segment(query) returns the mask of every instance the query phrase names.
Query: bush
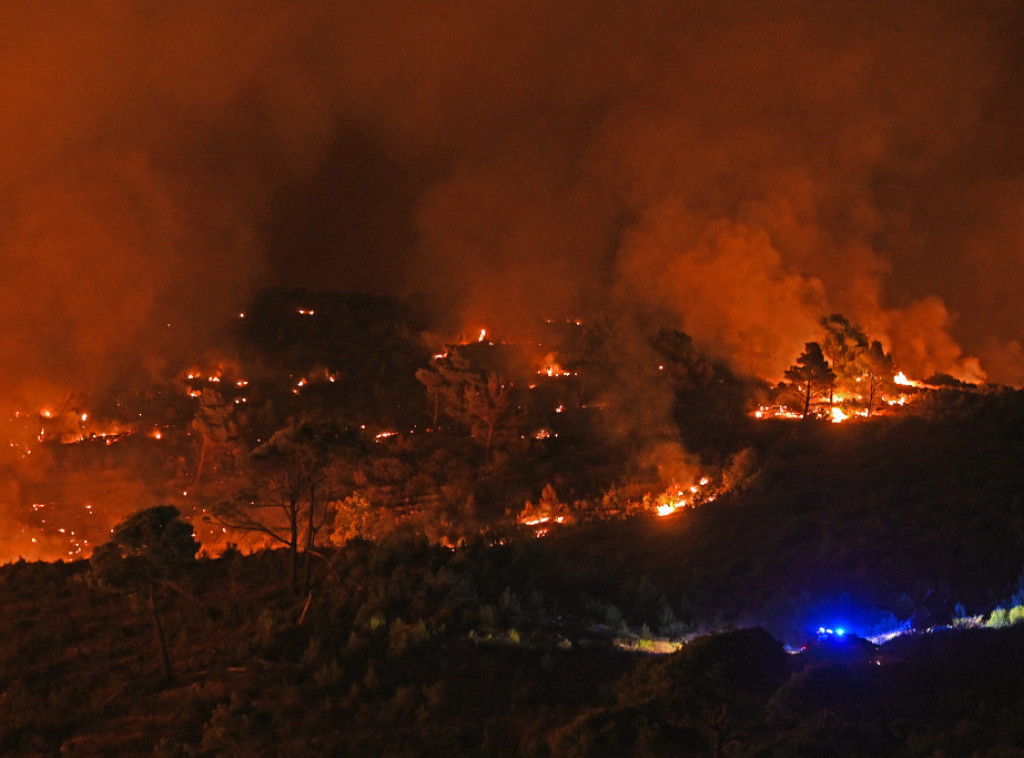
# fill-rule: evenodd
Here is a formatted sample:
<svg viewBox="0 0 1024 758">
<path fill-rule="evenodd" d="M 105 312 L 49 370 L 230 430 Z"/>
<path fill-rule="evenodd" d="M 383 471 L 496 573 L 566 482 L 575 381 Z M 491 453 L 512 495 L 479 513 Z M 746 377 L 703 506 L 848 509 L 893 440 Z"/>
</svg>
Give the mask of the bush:
<svg viewBox="0 0 1024 758">
<path fill-rule="evenodd" d="M 1010 625 L 1009 613 L 1005 608 L 998 607 L 992 611 L 986 625 L 992 628 L 1002 628 Z"/>
</svg>

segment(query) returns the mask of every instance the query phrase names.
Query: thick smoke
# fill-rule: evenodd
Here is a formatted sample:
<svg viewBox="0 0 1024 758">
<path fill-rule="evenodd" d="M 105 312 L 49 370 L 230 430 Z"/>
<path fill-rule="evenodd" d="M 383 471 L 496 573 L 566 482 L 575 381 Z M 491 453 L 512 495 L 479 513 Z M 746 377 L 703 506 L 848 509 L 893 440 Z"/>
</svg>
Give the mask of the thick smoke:
<svg viewBox="0 0 1024 758">
<path fill-rule="evenodd" d="M 1024 238 L 1024 55 L 1018 39 L 1024 11 L 1006 0 L 915 4 L 817 1 L 682 3 L 402 0 L 381 4 L 260 0 L 169 3 L 41 0 L 0 6 L 0 398 L 12 445 L 36 431 L 21 416 L 176 369 L 222 343 L 221 331 L 261 287 L 277 284 L 427 295 L 471 328 L 519 338 L 541 317 L 609 315 L 621 323 L 669 322 L 742 371 L 777 380 L 827 313 L 841 312 L 891 348 L 900 368 L 914 378 L 942 371 L 965 379 L 1024 384 Z M 660 397 L 617 407 L 625 431 L 663 428 L 670 402 Z M 5 446 L 9 476 L 0 488 L 2 504 L 29 498 L 33 475 L 18 447 Z M 653 434 L 648 456 L 669 477 L 693 465 L 669 435 Z M 639 339 L 623 351 L 647 359 Z"/>
<path fill-rule="evenodd" d="M 3 176 L 0 180 L 4 383 L 12 393 L 33 382 L 109 382 L 110 367 L 189 349 L 261 286 L 276 283 L 438 293 L 471 320 L 512 331 L 536 315 L 616 309 L 673 313 L 680 327 L 743 369 L 776 379 L 825 312 L 840 311 L 889 343 L 906 371 L 1022 382 L 1021 254 L 1021 52 L 1011 31 L 1022 21 L 1013 3 L 932 3 L 926 8 L 878 3 L 615 3 L 392 3 L 377 7 L 325 2 L 15 4 L 0 11 Z"/>
</svg>

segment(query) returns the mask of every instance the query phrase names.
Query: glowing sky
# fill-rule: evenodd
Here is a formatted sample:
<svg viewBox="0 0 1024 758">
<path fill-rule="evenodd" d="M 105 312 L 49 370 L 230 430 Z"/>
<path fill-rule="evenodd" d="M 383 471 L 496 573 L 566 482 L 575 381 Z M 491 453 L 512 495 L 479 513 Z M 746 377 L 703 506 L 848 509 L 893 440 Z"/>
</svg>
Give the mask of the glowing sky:
<svg viewBox="0 0 1024 758">
<path fill-rule="evenodd" d="M 257 288 L 275 283 L 433 295 L 471 322 L 511 331 L 527 316 L 622 309 L 661 314 L 740 367 L 777 379 L 826 312 L 841 311 L 891 346 L 900 365 L 916 376 L 940 371 L 1010 383 L 1024 383 L 1024 140 L 1024 60 L 1020 39 L 1024 10 L 1013 2 L 593 2 L 277 2 L 126 2 L 6 3 L 0 6 L 0 319 L 0 374 L 12 393 L 30 373 L 57 383 L 103 381 L 130 364 L 149 366 L 228 319 Z"/>
</svg>

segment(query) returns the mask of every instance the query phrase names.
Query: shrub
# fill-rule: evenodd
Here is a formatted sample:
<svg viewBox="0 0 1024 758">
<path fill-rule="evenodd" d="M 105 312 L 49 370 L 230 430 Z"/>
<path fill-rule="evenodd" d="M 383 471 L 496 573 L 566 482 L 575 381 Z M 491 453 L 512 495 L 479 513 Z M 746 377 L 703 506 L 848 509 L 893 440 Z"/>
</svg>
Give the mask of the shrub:
<svg viewBox="0 0 1024 758">
<path fill-rule="evenodd" d="M 992 628 L 1002 628 L 1010 625 L 1009 613 L 1005 608 L 997 607 L 991 613 L 986 625 Z"/>
</svg>

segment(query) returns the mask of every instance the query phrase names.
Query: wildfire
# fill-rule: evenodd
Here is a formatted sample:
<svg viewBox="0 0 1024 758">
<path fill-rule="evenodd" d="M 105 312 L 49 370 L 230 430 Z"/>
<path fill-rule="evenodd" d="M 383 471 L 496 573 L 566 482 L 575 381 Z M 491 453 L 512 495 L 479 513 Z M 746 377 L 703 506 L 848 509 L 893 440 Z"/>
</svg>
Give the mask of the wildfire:
<svg viewBox="0 0 1024 758">
<path fill-rule="evenodd" d="M 855 377 L 856 386 L 853 392 L 824 392 L 824 398 L 812 403 L 808 411 L 809 416 L 828 420 L 834 423 L 842 423 L 858 417 L 870 418 L 878 411 L 906 405 L 914 401 L 913 392 L 909 400 L 904 388 L 926 389 L 930 386 L 923 382 L 910 379 L 901 371 L 892 377 L 892 384 L 897 388 L 886 390 L 880 383 L 872 386 L 870 395 L 865 377 Z M 793 402 L 782 396 L 775 404 L 765 404 L 750 412 L 750 416 L 757 419 L 801 419 L 804 415 L 793 408 Z"/>
<path fill-rule="evenodd" d="M 559 501 L 553 490 L 550 486 L 545 488 L 538 503 L 527 501 L 524 508 L 517 518 L 517 522 L 521 525 L 534 528 L 534 536 L 540 538 L 550 533 L 550 526 L 568 524 L 571 519 L 568 505 Z"/>
<path fill-rule="evenodd" d="M 893 377 L 893 382 L 898 385 L 911 387 L 922 388 L 926 386 L 923 382 L 909 379 L 902 371 Z"/>
<path fill-rule="evenodd" d="M 691 485 L 687 488 L 677 484 L 673 485 L 656 499 L 654 506 L 654 511 L 658 517 L 669 516 L 685 508 L 691 508 L 703 503 L 710 502 L 716 499 L 716 495 L 707 491 L 710 481 L 709 477 L 703 477 L 695 484 Z"/>
<path fill-rule="evenodd" d="M 576 372 L 565 370 L 557 363 L 550 363 L 542 368 L 536 373 L 549 377 L 564 377 L 575 376 Z"/>
<path fill-rule="evenodd" d="M 757 419 L 798 419 L 802 418 L 801 414 L 794 411 L 783 405 L 762 405 L 750 414 Z"/>
</svg>

